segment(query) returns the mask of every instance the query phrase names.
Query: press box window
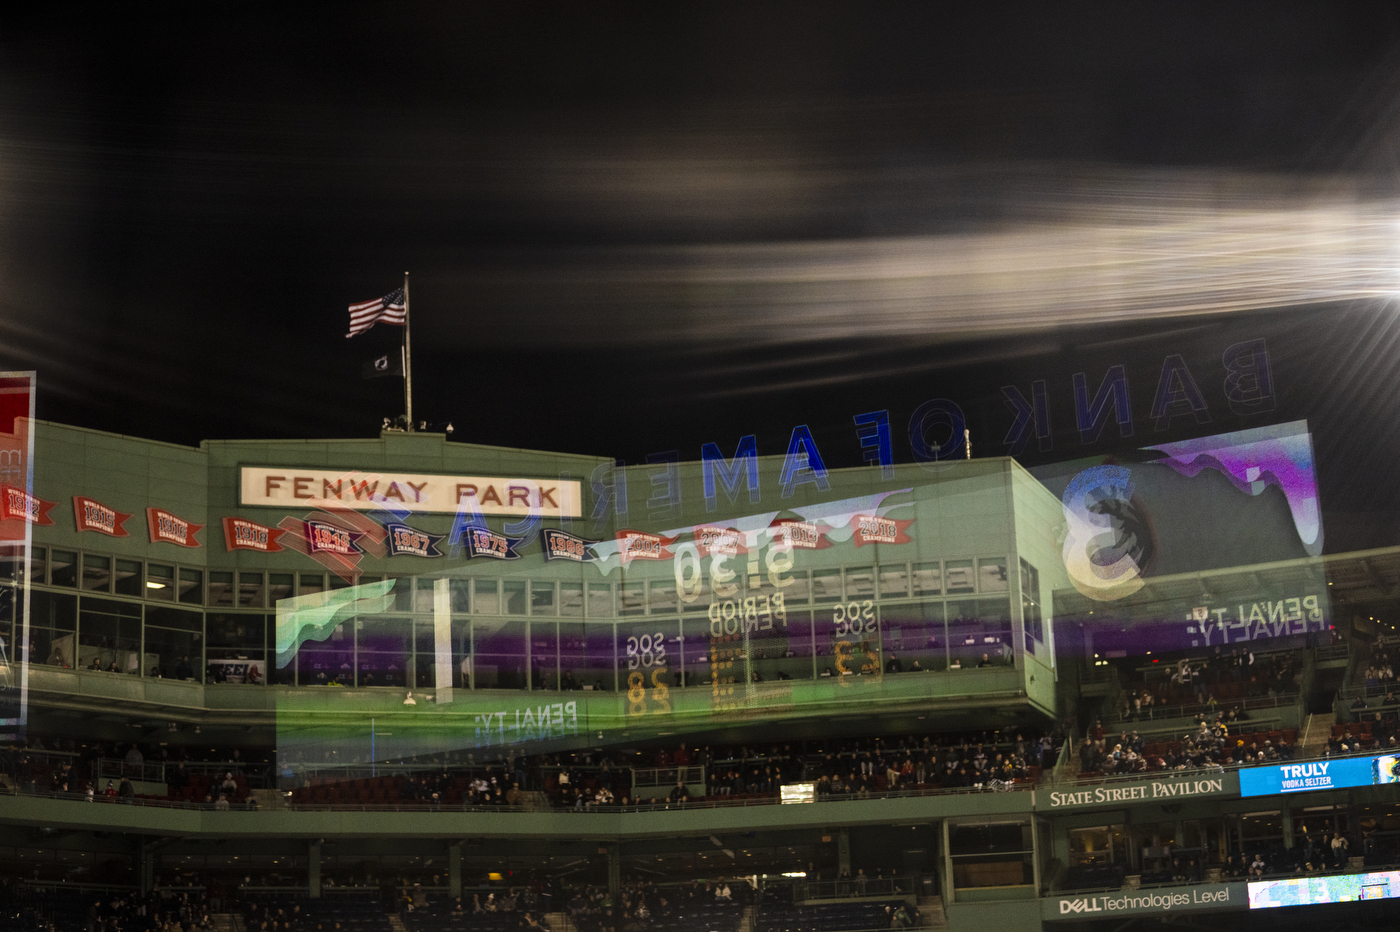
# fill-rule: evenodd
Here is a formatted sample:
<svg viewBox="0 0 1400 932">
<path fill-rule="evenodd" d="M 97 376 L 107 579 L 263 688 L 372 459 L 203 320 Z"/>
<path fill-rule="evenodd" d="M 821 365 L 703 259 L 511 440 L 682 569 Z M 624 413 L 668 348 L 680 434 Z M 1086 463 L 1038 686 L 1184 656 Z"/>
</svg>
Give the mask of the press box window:
<svg viewBox="0 0 1400 932">
<path fill-rule="evenodd" d="M 145 593 L 141 562 L 136 560 L 116 559 L 114 563 L 114 591 L 119 594 L 135 597 L 143 597 Z"/>
<path fill-rule="evenodd" d="M 179 601 L 183 603 L 202 604 L 204 600 L 203 587 L 203 571 L 189 568 L 181 568 L 179 572 Z"/>
<path fill-rule="evenodd" d="M 174 567 L 166 565 L 149 564 L 147 568 L 147 577 L 145 585 L 145 594 L 148 599 L 164 601 L 175 601 L 176 592 Z"/>
</svg>

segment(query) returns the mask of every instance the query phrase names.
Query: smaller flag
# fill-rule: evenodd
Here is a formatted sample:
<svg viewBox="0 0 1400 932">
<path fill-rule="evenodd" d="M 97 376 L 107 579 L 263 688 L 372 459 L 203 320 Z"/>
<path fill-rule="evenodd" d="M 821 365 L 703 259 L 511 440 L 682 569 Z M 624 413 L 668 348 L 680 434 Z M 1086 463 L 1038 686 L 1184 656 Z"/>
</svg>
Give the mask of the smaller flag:
<svg viewBox="0 0 1400 932">
<path fill-rule="evenodd" d="M 400 288 L 380 298 L 349 306 L 350 322 L 350 331 L 346 336 L 350 338 L 369 329 L 376 323 L 382 321 L 389 324 L 402 325 L 406 324 L 406 303 L 404 289 Z"/>
<path fill-rule="evenodd" d="M 402 378 L 405 373 L 403 362 L 402 348 L 396 351 L 376 358 L 363 364 L 361 370 L 361 379 L 368 379 L 397 376 Z"/>
</svg>

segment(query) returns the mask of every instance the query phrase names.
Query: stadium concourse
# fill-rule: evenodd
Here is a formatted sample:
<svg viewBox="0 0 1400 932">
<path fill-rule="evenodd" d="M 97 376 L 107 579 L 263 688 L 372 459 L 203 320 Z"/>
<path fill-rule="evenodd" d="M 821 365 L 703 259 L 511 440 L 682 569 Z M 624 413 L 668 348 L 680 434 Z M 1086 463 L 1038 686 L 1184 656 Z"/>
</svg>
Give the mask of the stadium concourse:
<svg viewBox="0 0 1400 932">
<path fill-rule="evenodd" d="M 636 468 L 605 459 L 448 443 L 443 435 L 389 431 L 366 441 L 208 441 L 196 450 L 37 421 L 32 487 L 14 490 L 28 534 L 3 551 L 4 794 L 0 794 L 0 905 L 5 929 L 493 930 L 850 932 L 892 928 L 1115 928 L 1171 920 L 1205 928 L 1363 927 L 1388 921 L 1400 900 L 1400 761 L 1387 611 L 1400 591 L 1400 553 L 1315 554 L 1289 499 L 1162 463 L 1133 466 L 1137 490 L 1110 526 L 1084 517 L 1124 490 L 1111 463 L 1032 472 L 1007 457 L 829 471 L 812 459 L 748 455 Z M 1148 556 L 1125 543 L 1115 564 L 1076 560 L 1072 548 L 1152 517 L 1156 560 L 1182 538 L 1171 519 L 1183 500 L 1201 500 L 1223 525 L 1256 520 L 1297 538 L 1281 550 L 1275 534 L 1256 551 L 1211 547 L 1210 526 L 1188 536 L 1201 565 L 1180 574 L 1123 570 Z M 1221 470 L 1231 444 L 1289 452 L 1288 430 L 1215 442 Z"/>
</svg>

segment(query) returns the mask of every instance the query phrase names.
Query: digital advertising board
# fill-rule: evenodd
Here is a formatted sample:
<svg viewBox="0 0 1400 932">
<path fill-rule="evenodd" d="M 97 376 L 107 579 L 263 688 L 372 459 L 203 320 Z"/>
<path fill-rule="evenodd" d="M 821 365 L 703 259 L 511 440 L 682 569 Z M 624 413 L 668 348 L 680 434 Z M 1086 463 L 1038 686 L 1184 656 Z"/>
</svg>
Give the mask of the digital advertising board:
<svg viewBox="0 0 1400 932">
<path fill-rule="evenodd" d="M 1298 763 L 1246 768 L 1239 771 L 1240 794 L 1245 797 L 1274 795 L 1369 786 L 1400 782 L 1400 755 L 1386 754 L 1361 757 L 1346 757 Z"/>
</svg>

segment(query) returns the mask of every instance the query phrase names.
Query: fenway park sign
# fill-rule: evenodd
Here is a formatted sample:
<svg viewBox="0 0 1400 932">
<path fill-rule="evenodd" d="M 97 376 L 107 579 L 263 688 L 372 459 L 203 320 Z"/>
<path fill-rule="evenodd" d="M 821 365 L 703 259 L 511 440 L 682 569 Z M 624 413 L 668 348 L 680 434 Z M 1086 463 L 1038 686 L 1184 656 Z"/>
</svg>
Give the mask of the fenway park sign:
<svg viewBox="0 0 1400 932">
<path fill-rule="evenodd" d="M 503 516 L 581 517 L 581 483 L 577 480 L 466 476 L 335 470 L 297 467 L 244 466 L 240 471 L 240 501 L 242 505 L 280 508 L 327 507 L 368 511 L 383 510 L 396 512 L 454 514 L 464 507 L 468 513 Z"/>
</svg>

